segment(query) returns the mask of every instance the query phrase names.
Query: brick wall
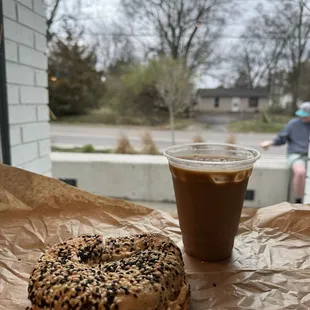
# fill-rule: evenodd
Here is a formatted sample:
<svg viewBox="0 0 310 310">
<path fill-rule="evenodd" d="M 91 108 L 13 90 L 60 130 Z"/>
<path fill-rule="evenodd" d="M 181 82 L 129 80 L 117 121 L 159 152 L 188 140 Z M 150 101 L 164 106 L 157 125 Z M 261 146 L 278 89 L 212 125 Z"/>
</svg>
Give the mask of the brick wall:
<svg viewBox="0 0 310 310">
<path fill-rule="evenodd" d="M 7 87 L 9 110 L 10 137 L 11 147 L 12 165 L 31 171 L 42 174 L 50 175 L 51 169 L 51 162 L 49 157 L 50 149 L 50 135 L 48 102 L 47 77 L 46 32 L 46 23 L 43 6 L 43 0 L 3 0 L 5 49 L 6 55 Z"/>
</svg>

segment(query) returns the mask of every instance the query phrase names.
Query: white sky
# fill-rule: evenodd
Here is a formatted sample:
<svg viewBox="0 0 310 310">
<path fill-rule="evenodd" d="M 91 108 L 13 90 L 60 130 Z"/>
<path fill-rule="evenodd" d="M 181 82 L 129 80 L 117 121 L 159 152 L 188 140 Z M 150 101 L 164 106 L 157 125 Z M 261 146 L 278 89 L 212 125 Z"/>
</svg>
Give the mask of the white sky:
<svg viewBox="0 0 310 310">
<path fill-rule="evenodd" d="M 228 25 L 223 34 L 224 37 L 221 41 L 221 51 L 226 52 L 231 51 L 231 46 L 238 42 L 237 38 L 244 28 L 245 22 L 248 19 L 254 14 L 254 8 L 260 3 L 267 4 L 274 0 L 235 0 L 237 7 L 242 14 L 242 16 L 233 20 L 228 22 Z M 81 0 L 83 8 L 82 11 L 87 17 L 85 21 L 85 25 L 89 24 L 93 21 L 100 22 L 102 19 L 104 23 L 108 23 L 118 19 L 119 13 L 119 0 Z M 220 84 L 216 79 L 204 76 L 199 79 L 197 87 L 216 87 Z M 215 73 L 227 71 L 228 68 L 220 65 L 216 70 Z M 76 2 L 76 0 L 65 0 L 65 5 L 70 6 Z"/>
</svg>

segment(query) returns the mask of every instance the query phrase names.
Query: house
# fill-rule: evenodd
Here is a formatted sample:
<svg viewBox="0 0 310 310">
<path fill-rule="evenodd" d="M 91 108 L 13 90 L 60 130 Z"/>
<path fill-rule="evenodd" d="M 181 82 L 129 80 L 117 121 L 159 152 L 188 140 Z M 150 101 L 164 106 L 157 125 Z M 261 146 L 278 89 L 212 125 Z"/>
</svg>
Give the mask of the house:
<svg viewBox="0 0 310 310">
<path fill-rule="evenodd" d="M 267 108 L 269 103 L 269 97 L 268 92 L 264 89 L 255 89 L 233 88 L 226 88 L 220 87 L 213 89 L 198 89 L 196 95 L 196 105 L 194 109 L 201 112 L 248 112 L 253 113 L 261 111 Z"/>
<path fill-rule="evenodd" d="M 45 175 L 51 175 L 49 110 L 48 105 L 47 47 L 46 34 L 46 19 L 42 0 L 0 0 L 0 130 L 1 134 L 0 141 L 0 162 Z"/>
</svg>

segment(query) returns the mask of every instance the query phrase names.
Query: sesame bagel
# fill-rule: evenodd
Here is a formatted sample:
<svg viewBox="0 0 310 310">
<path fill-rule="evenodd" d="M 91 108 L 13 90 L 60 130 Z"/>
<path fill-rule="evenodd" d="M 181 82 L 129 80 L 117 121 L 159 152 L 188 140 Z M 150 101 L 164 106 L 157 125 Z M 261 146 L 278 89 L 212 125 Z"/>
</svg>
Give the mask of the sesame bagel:
<svg viewBox="0 0 310 310">
<path fill-rule="evenodd" d="M 188 309 L 189 299 L 189 287 L 186 282 L 182 257 L 180 250 L 169 238 L 158 234 L 142 234 L 129 237 L 109 238 L 105 240 L 99 235 L 89 235 L 71 239 L 63 243 L 52 246 L 46 253 L 42 255 L 31 274 L 28 289 L 28 297 L 32 304 L 31 309 L 89 309 L 150 310 L 154 309 L 179 310 Z"/>
</svg>

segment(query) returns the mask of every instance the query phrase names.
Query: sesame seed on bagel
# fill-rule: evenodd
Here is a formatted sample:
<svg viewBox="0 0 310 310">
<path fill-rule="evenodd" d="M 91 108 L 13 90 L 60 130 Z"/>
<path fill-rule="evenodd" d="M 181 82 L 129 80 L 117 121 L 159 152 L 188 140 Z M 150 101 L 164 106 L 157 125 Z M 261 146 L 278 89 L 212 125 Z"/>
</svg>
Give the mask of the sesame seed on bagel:
<svg viewBox="0 0 310 310">
<path fill-rule="evenodd" d="M 40 257 L 30 276 L 28 290 L 28 297 L 32 305 L 30 309 L 34 310 L 45 309 L 83 309 L 154 310 L 188 310 L 189 296 L 189 287 L 186 281 L 182 256 L 180 249 L 169 238 L 159 234 L 140 234 L 127 237 L 109 238 L 105 240 L 100 235 L 91 235 L 81 236 L 53 246 Z"/>
</svg>

